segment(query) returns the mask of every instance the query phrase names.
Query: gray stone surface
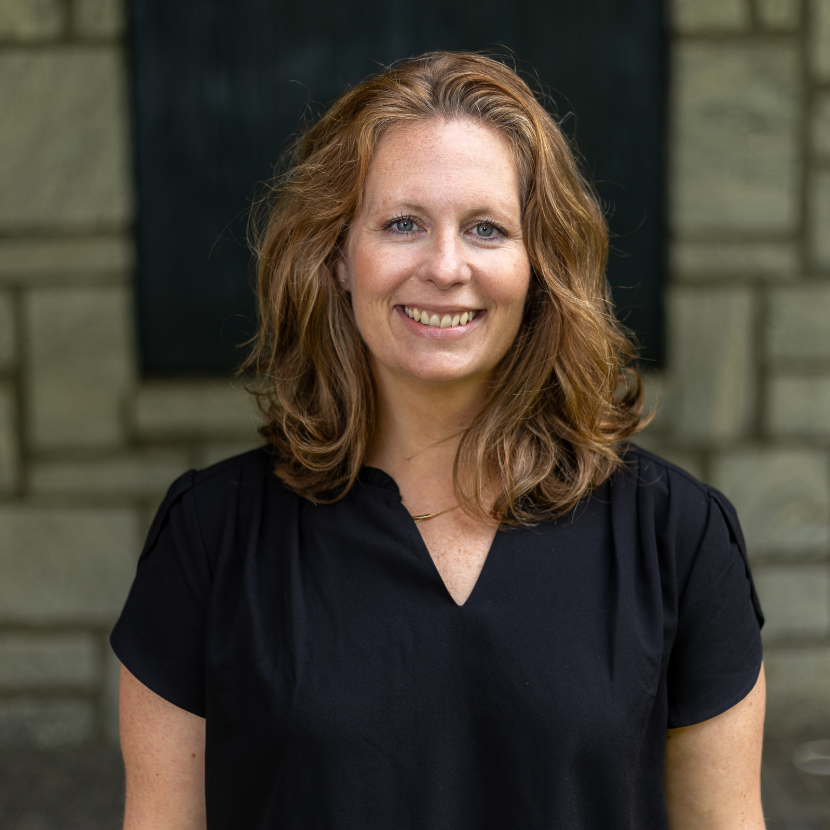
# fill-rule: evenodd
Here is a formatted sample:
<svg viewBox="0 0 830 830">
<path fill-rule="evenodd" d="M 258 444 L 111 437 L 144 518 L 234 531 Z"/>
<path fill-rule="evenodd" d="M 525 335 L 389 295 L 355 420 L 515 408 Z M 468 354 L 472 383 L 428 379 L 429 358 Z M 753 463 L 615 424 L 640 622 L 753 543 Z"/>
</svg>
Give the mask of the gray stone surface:
<svg viewBox="0 0 830 830">
<path fill-rule="evenodd" d="M 135 427 L 139 437 L 147 439 L 226 439 L 257 443 L 256 429 L 260 418 L 255 414 L 252 396 L 239 385 L 217 380 L 213 382 L 145 382 L 140 385 L 135 408 Z"/>
<path fill-rule="evenodd" d="M 756 8 L 756 13 L 760 22 L 765 28 L 782 31 L 792 31 L 798 28 L 801 12 L 801 5 L 800 0 L 755 0 Z"/>
<path fill-rule="evenodd" d="M 0 239 L 0 285 L 14 285 L 27 286 L 89 284 L 124 282 L 130 277 L 134 264 L 134 243 L 129 237 L 118 235 L 71 238 Z"/>
<path fill-rule="evenodd" d="M 66 17 L 66 4 L 60 0 L 4 0 L 0 5 L 0 39 L 23 42 L 49 40 L 61 35 L 65 29 Z"/>
<path fill-rule="evenodd" d="M 19 472 L 19 444 L 17 434 L 17 410 L 16 397 L 13 384 L 0 381 L 0 494 L 12 492 L 17 485 Z"/>
<path fill-rule="evenodd" d="M 757 242 L 696 242 L 679 240 L 672 243 L 669 250 L 671 274 L 675 280 L 695 282 L 735 280 L 756 280 L 765 282 L 788 281 L 796 277 L 800 266 L 798 249 L 793 243 Z"/>
<path fill-rule="evenodd" d="M 196 449 L 195 466 L 200 469 L 207 467 L 231 457 L 244 453 L 263 443 L 259 441 L 250 441 L 248 442 L 211 442 L 198 445 Z"/>
<path fill-rule="evenodd" d="M 100 642 L 92 634 L 58 634 L 24 633 L 0 633 L 0 690 L 66 688 L 95 689 L 101 678 Z"/>
<path fill-rule="evenodd" d="M 830 284 L 812 284 L 812 285 L 772 290 L 769 296 L 767 342 L 767 355 L 774 359 L 808 359 L 830 361 Z"/>
<path fill-rule="evenodd" d="M 30 699 L 0 699 L 0 746 L 10 748 L 15 746 L 45 748 L 58 747 L 89 742 L 94 735 L 94 709 L 90 701 L 71 699 L 45 700 Z"/>
<path fill-rule="evenodd" d="M 807 6 L 809 10 L 810 62 L 811 73 L 816 80 L 823 82 L 830 82 L 830 0 L 809 0 Z"/>
<path fill-rule="evenodd" d="M 814 730 L 818 736 L 824 737 L 823 733 L 830 733 L 830 645 L 817 645 L 806 647 L 769 647 L 765 649 L 765 664 L 767 683 L 767 723 L 782 732 Z"/>
<path fill-rule="evenodd" d="M 33 462 L 30 472 L 30 486 L 33 493 L 40 494 L 59 494 L 86 497 L 90 496 L 121 497 L 160 497 L 165 493 L 170 484 L 191 466 L 184 449 L 166 450 L 150 450 L 108 457 L 77 460 Z"/>
<path fill-rule="evenodd" d="M 755 384 L 752 351 L 753 302 L 750 290 L 743 288 L 706 289 L 676 288 L 669 295 L 668 316 L 670 390 L 664 402 L 675 425 L 674 434 L 684 443 L 717 444 L 733 440 L 748 430 L 753 415 Z"/>
<path fill-rule="evenodd" d="M 713 485 L 722 491 L 735 505 L 745 536 L 750 557 L 778 554 L 830 554 L 830 453 L 813 450 L 768 449 L 764 448 L 731 452 L 714 458 L 711 465 Z"/>
<path fill-rule="evenodd" d="M 774 375 L 768 380 L 766 412 L 767 430 L 775 436 L 830 440 L 830 376 L 805 377 L 782 375 Z"/>
<path fill-rule="evenodd" d="M 0 110 L 4 115 L 0 128 L 0 229 L 18 231 L 33 228 L 94 228 L 123 229 L 130 217 L 130 180 L 125 75 L 122 57 L 117 50 L 107 47 L 74 47 L 51 51 L 11 48 L 0 53 Z"/>
<path fill-rule="evenodd" d="M 824 170 L 818 170 L 811 175 L 808 185 L 808 222 L 809 248 L 812 261 L 817 267 L 825 269 L 830 268 L 830 171 Z"/>
<path fill-rule="evenodd" d="M 766 618 L 763 634 L 765 642 L 802 637 L 827 637 L 830 633 L 830 564 L 759 565 L 753 568 L 755 584 Z"/>
<path fill-rule="evenodd" d="M 0 289 L 0 373 L 9 371 L 14 367 L 16 356 L 16 325 L 12 292 Z"/>
<path fill-rule="evenodd" d="M 810 128 L 812 150 L 816 157 L 825 161 L 830 159 L 830 93 L 822 92 L 815 95 Z"/>
<path fill-rule="evenodd" d="M 670 136 L 674 150 L 670 155 L 669 189 L 670 225 L 676 234 L 718 234 L 731 231 L 790 231 L 795 228 L 798 212 L 798 106 L 800 87 L 796 47 L 780 43 L 679 41 L 672 52 L 673 86 L 670 98 Z"/>
<path fill-rule="evenodd" d="M 12 504 L 0 506 L 0 587 L 0 622 L 37 625 L 75 624 L 108 625 L 114 622 L 121 609 L 134 574 L 140 545 L 137 512 L 127 509 L 87 509 L 35 508 Z"/>
<path fill-rule="evenodd" d="M 33 289 L 24 302 L 26 325 L 28 361 L 26 366 L 28 435 L 32 445 L 40 449 L 63 447 L 109 447 L 121 445 L 125 439 L 124 410 L 134 383 L 131 293 L 127 287 Z"/>
<path fill-rule="evenodd" d="M 119 37 L 124 33 L 125 17 L 124 3 L 120 0 L 74 0 L 72 12 L 72 26 L 73 32 L 82 37 Z"/>
<path fill-rule="evenodd" d="M 669 7 L 673 29 L 678 33 L 687 34 L 703 32 L 733 31 L 748 31 L 751 27 L 751 19 L 748 0 L 670 0 Z"/>
</svg>

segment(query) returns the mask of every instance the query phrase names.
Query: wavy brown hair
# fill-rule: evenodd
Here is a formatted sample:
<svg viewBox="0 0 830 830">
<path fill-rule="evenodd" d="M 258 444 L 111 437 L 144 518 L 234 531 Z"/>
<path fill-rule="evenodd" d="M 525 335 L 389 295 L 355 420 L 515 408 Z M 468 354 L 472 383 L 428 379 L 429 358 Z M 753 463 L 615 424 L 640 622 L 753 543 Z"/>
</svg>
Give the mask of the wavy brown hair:
<svg viewBox="0 0 830 830">
<path fill-rule="evenodd" d="M 644 425 L 642 382 L 628 365 L 635 355 L 631 342 L 613 316 L 605 270 L 609 239 L 603 213 L 556 122 L 517 73 L 499 61 L 474 53 L 434 52 L 400 63 L 345 92 L 293 145 L 287 172 L 274 181 L 255 222 L 254 245 L 258 260 L 259 327 L 252 352 L 242 369 L 261 378 L 256 392 L 265 423 L 260 431 L 276 449 L 276 475 L 291 489 L 314 502 L 339 500 L 354 484 L 374 430 L 375 402 L 366 349 L 357 328 L 349 297 L 336 283 L 335 267 L 361 203 L 362 189 L 375 148 L 390 126 L 435 119 L 472 119 L 505 135 L 513 149 L 522 187 L 523 233 L 532 269 L 531 286 L 517 340 L 494 372 L 483 405 L 463 434 L 454 464 L 454 486 L 461 505 L 470 515 L 489 516 L 504 524 L 524 524 L 567 511 L 611 475 L 620 464 L 622 443 Z M 503 484 L 492 507 L 484 500 L 489 480 Z"/>
</svg>

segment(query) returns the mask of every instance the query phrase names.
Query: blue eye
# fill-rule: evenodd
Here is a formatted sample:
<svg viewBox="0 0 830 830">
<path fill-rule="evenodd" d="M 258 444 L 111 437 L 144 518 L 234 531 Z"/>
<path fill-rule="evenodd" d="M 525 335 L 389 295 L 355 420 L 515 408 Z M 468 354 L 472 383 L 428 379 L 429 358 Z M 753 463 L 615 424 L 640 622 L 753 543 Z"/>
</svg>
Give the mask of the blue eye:
<svg viewBox="0 0 830 830">
<path fill-rule="evenodd" d="M 392 227 L 397 231 L 401 233 L 410 233 L 415 229 L 415 224 L 413 220 L 409 218 L 402 218 L 395 221 Z"/>
<path fill-rule="evenodd" d="M 496 228 L 492 225 L 487 223 L 479 223 L 476 227 L 477 234 L 481 237 L 488 238 L 492 236 L 496 232 Z"/>
</svg>

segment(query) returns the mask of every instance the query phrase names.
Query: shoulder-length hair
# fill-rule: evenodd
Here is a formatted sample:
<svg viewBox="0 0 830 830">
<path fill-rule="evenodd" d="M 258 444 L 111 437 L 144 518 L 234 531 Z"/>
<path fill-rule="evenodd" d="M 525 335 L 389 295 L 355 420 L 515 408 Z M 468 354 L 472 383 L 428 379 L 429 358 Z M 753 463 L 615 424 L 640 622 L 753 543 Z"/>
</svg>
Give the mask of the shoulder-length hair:
<svg viewBox="0 0 830 830">
<path fill-rule="evenodd" d="M 276 473 L 288 488 L 313 501 L 336 501 L 350 490 L 363 463 L 375 424 L 375 402 L 366 349 L 356 326 L 349 295 L 336 284 L 335 267 L 361 203 L 363 185 L 378 141 L 390 126 L 435 119 L 472 119 L 505 135 L 513 149 L 522 187 L 523 233 L 532 269 L 531 287 L 518 337 L 490 379 L 484 404 L 463 433 L 453 467 L 456 495 L 466 512 L 507 524 L 524 524 L 567 511 L 611 475 L 621 462 L 622 443 L 644 425 L 642 383 L 637 372 L 626 366 L 634 356 L 633 347 L 613 315 L 605 272 L 608 238 L 604 215 L 556 122 L 516 72 L 496 60 L 475 53 L 434 52 L 400 63 L 345 92 L 295 143 L 287 172 L 276 180 L 255 230 L 254 245 L 258 260 L 259 327 L 250 357 L 242 368 L 262 379 L 256 392 L 264 419 L 262 434 L 276 448 Z M 502 487 L 491 507 L 485 498 L 494 481 Z"/>
</svg>

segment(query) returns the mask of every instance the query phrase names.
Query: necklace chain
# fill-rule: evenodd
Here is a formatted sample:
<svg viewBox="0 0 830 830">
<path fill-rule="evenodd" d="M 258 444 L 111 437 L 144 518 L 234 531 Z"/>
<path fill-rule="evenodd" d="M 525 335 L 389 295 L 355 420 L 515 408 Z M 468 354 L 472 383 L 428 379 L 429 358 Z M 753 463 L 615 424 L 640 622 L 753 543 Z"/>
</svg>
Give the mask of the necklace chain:
<svg viewBox="0 0 830 830">
<path fill-rule="evenodd" d="M 410 514 L 412 518 L 416 523 L 442 515 L 459 507 L 458 503 L 437 512 L 417 515 Z"/>
</svg>

